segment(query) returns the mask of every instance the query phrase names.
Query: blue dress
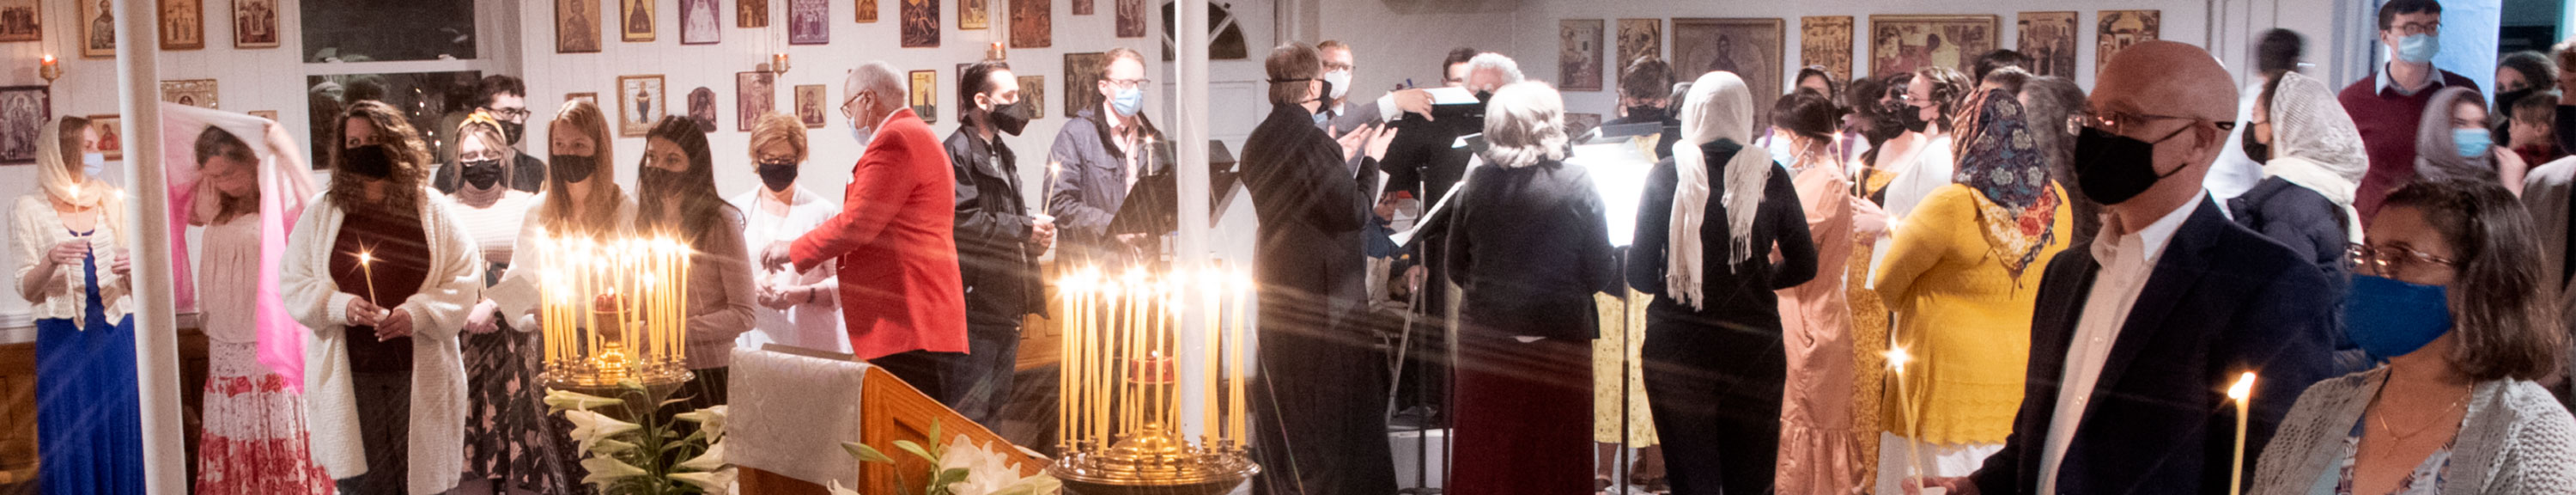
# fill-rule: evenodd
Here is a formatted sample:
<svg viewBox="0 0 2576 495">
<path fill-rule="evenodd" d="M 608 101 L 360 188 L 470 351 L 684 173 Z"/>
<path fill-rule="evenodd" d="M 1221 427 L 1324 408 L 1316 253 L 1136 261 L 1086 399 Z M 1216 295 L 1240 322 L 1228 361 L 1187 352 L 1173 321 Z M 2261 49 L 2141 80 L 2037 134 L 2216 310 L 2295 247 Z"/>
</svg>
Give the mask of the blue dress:
<svg viewBox="0 0 2576 495">
<path fill-rule="evenodd" d="M 134 334 L 130 315 L 110 326 L 98 286 L 98 261 L 94 253 L 83 260 L 86 304 L 82 323 L 60 318 L 37 320 L 37 396 L 41 494 L 142 494 L 144 481 Z"/>
</svg>

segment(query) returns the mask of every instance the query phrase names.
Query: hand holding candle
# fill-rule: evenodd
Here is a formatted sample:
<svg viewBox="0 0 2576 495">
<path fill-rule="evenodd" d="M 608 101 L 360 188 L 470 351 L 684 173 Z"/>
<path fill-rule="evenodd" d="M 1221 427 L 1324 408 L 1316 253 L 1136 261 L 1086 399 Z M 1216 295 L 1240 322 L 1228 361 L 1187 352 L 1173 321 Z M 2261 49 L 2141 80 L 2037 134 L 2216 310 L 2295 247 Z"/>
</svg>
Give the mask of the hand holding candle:
<svg viewBox="0 0 2576 495">
<path fill-rule="evenodd" d="M 371 251 L 361 251 L 358 255 L 359 264 L 365 281 L 368 296 L 367 301 L 371 304 L 381 306 L 382 302 L 378 299 L 375 284 L 372 279 L 371 265 L 372 261 Z M 377 315 L 382 316 L 383 312 Z"/>
<path fill-rule="evenodd" d="M 1907 442 L 1909 472 L 1907 477 L 1912 483 L 1917 493 L 1922 493 L 1924 489 L 1921 477 L 1926 474 L 1922 469 L 1919 447 L 1921 435 L 1913 401 L 1904 373 L 1906 364 L 1912 359 L 1910 355 L 1903 347 L 1894 347 L 1885 354 L 1891 368 L 1898 388 L 1899 402 L 1898 407 L 1903 413 L 1909 438 Z"/>
<path fill-rule="evenodd" d="M 2228 389 L 2227 395 L 2236 406 L 2236 431 L 2231 470 L 2231 476 L 2228 494 L 2235 495 L 2241 493 L 2243 468 L 2245 461 L 2245 451 L 2252 387 L 2256 380 L 2256 374 L 2250 371 L 2242 374 L 2237 382 Z"/>
</svg>

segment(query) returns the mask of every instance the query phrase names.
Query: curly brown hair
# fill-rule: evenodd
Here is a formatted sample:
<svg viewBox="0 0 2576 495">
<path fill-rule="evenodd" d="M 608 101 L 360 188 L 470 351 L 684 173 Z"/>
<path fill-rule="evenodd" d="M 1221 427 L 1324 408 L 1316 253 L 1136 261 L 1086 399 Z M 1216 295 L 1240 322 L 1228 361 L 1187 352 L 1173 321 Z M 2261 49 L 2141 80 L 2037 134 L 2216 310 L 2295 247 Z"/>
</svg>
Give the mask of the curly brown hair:
<svg viewBox="0 0 2576 495">
<path fill-rule="evenodd" d="M 417 208 L 430 172 L 431 154 L 418 133 L 396 108 L 379 101 L 368 100 L 354 103 L 340 115 L 340 124 L 332 127 L 333 141 L 341 145 L 328 148 L 331 152 L 330 162 L 334 172 L 325 197 L 343 209 L 371 206 L 387 208 L 396 211 L 410 211 Z M 346 124 L 352 120 L 364 120 L 373 130 L 371 136 L 373 143 L 389 146 L 395 167 L 387 180 L 384 202 L 371 204 L 363 200 L 363 186 L 367 181 L 346 173 L 344 150 L 350 149 Z"/>
</svg>

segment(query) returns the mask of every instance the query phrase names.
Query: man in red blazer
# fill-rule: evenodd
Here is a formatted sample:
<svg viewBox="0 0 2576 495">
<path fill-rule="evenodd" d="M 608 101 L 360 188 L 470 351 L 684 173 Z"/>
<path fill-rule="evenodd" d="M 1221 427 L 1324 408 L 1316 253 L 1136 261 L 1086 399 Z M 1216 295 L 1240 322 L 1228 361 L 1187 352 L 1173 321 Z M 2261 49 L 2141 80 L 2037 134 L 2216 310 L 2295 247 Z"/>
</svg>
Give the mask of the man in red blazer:
<svg viewBox="0 0 2576 495">
<path fill-rule="evenodd" d="M 856 357 L 882 367 L 932 397 L 948 404 L 954 399 L 940 388 L 943 362 L 968 351 L 963 287 L 953 238 L 954 182 L 950 159 L 928 125 L 906 106 L 902 72 L 883 62 L 869 62 L 852 71 L 845 82 L 846 99 L 840 109 L 864 150 L 846 187 L 843 211 L 799 238 L 767 246 L 761 256 L 764 267 L 774 270 L 791 263 L 801 272 L 829 260 L 838 260 L 841 305 Z"/>
</svg>

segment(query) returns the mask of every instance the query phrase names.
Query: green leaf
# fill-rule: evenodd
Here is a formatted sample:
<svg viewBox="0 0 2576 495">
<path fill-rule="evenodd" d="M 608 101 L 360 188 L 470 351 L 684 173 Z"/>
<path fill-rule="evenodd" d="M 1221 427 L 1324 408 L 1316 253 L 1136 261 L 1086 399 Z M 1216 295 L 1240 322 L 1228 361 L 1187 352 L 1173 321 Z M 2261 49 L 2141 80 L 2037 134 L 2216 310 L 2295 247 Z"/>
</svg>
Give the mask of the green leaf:
<svg viewBox="0 0 2576 495">
<path fill-rule="evenodd" d="M 893 459 L 880 451 L 870 446 L 855 442 L 842 442 L 842 446 L 854 457 L 863 462 L 890 464 L 896 463 Z"/>
<path fill-rule="evenodd" d="M 939 419 L 934 418 L 928 432 L 926 440 L 932 445 L 933 453 L 936 454 L 938 449 L 943 449 L 946 441 L 942 434 L 943 425 Z M 932 462 L 937 463 L 936 458 Z"/>
<path fill-rule="evenodd" d="M 952 483 L 963 481 L 970 474 L 967 468 L 950 468 L 939 472 L 933 481 L 934 486 L 939 487 L 945 487 Z"/>
<path fill-rule="evenodd" d="M 906 440 L 899 440 L 894 443 L 898 448 L 913 454 L 931 463 L 935 466 L 939 463 L 939 459 L 922 448 L 919 444 Z"/>
</svg>

